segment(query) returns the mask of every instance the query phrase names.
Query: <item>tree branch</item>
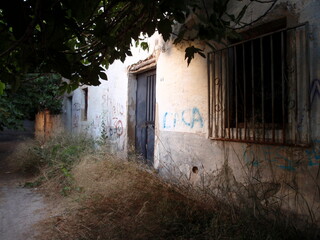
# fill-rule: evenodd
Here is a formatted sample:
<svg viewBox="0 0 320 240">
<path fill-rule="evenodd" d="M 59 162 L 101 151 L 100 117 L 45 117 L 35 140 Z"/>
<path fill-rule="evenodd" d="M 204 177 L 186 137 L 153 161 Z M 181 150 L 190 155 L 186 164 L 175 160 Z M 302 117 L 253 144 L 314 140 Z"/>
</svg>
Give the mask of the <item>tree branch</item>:
<svg viewBox="0 0 320 240">
<path fill-rule="evenodd" d="M 263 18 L 270 12 L 277 2 L 278 0 L 269 1 L 265 2 L 258 0 L 253 0 L 250 4 L 255 1 L 255 2 L 264 3 L 270 3 L 272 2 L 271 6 L 268 8 L 264 14 L 260 16 L 256 19 L 253 21 L 249 23 L 242 23 L 245 25 L 235 28 L 232 29 L 236 30 L 242 29 L 248 26 L 250 26 L 255 23 L 262 19 Z"/>
<path fill-rule="evenodd" d="M 35 26 L 38 19 L 38 12 L 40 8 L 40 4 L 41 0 L 37 0 L 36 3 L 35 8 L 35 12 L 34 17 L 28 26 L 24 34 L 20 39 L 15 42 L 7 49 L 1 53 L 0 54 L 0 58 L 4 56 L 12 51 L 16 48 L 31 35 L 33 31 Z"/>
</svg>

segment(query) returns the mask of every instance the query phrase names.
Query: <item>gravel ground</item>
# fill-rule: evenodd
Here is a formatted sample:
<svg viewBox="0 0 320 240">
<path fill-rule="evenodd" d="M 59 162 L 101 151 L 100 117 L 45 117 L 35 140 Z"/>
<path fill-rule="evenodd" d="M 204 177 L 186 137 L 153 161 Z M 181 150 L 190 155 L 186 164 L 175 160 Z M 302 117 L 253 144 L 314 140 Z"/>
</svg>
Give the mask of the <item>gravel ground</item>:
<svg viewBox="0 0 320 240">
<path fill-rule="evenodd" d="M 6 164 L 5 159 L 15 148 L 20 139 L 11 136 L 7 137 L 1 136 L 0 139 L 0 240 L 33 240 L 37 234 L 37 229 L 35 225 L 46 216 L 45 204 L 42 196 L 34 190 L 23 188 L 23 184 L 27 179 L 23 176 L 18 174 L 12 173 Z"/>
</svg>

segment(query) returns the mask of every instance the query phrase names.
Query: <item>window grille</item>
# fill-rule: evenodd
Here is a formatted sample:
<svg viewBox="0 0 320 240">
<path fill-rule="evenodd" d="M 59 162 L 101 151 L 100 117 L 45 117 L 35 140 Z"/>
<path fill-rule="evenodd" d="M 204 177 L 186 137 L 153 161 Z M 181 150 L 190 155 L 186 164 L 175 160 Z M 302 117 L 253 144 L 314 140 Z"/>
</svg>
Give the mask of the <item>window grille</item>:
<svg viewBox="0 0 320 240">
<path fill-rule="evenodd" d="M 146 121 L 149 123 L 154 123 L 155 119 L 155 99 L 156 95 L 155 90 L 156 80 L 156 76 L 154 73 L 153 75 L 147 76 L 147 91 L 146 98 L 147 96 L 146 102 L 147 106 L 146 107 Z"/>
<path fill-rule="evenodd" d="M 277 31 L 246 41 L 241 42 L 208 54 L 209 100 L 209 134 L 212 139 L 220 140 L 275 144 L 305 145 L 309 143 L 309 105 L 308 90 L 310 81 L 308 39 L 308 24 L 303 24 L 296 27 Z"/>
</svg>

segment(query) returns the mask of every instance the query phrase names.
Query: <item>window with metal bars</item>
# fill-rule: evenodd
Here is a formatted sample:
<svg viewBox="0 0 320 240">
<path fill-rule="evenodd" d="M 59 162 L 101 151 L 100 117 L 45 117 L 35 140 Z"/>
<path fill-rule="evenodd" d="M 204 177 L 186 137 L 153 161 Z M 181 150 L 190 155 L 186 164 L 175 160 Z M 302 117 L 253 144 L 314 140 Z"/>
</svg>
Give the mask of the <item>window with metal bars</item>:
<svg viewBox="0 0 320 240">
<path fill-rule="evenodd" d="M 237 141 L 257 143 L 305 145 L 309 144 L 309 104 L 308 91 L 310 79 L 309 68 L 309 58 L 307 24 L 303 24 L 296 27 L 284 29 L 263 35 L 253 39 L 241 42 L 213 52 L 208 55 L 209 96 L 209 129 L 211 139 Z"/>
</svg>

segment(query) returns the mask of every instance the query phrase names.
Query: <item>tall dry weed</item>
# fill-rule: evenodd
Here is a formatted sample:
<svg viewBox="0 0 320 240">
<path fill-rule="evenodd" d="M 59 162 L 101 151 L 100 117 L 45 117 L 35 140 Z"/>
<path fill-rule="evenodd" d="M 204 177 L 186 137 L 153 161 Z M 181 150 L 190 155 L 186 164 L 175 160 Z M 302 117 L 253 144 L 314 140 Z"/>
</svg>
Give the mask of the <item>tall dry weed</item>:
<svg viewBox="0 0 320 240">
<path fill-rule="evenodd" d="M 98 239 L 219 239 L 311 239 L 309 235 L 280 222 L 270 221 L 266 218 L 245 214 L 238 208 L 217 200 L 213 195 L 208 195 L 210 191 L 206 191 L 205 195 L 191 193 L 189 188 L 165 181 L 150 168 L 131 156 L 129 161 L 120 158 L 107 151 L 105 147 L 95 148 L 95 141 L 84 136 L 70 137 L 69 139 L 65 136 L 57 136 L 44 143 L 32 143 L 31 154 L 35 156 L 40 164 L 40 172 L 37 179 L 47 192 L 60 193 L 68 197 L 60 199 L 65 206 L 64 210 L 45 221 L 46 234 L 42 239 L 62 240 L 69 239 L 89 240 Z M 66 202 L 73 202 L 72 209 Z"/>
<path fill-rule="evenodd" d="M 74 177 L 74 183 L 83 191 L 75 195 L 80 199 L 77 210 L 69 212 L 60 217 L 58 222 L 54 222 L 53 239 L 84 239 L 88 240 L 95 239 L 308 239 L 302 233 L 295 229 L 286 228 L 286 225 L 275 224 L 263 218 L 258 219 L 251 215 L 243 215 L 242 211 L 217 200 L 213 201 L 214 197 L 211 196 L 210 201 L 205 201 L 201 196 L 198 200 L 194 195 L 190 196 L 185 195 L 186 191 L 181 192 L 179 186 L 167 183 L 147 167 L 135 161 L 126 161 L 106 152 L 83 157 L 81 161 L 70 171 Z"/>
</svg>

